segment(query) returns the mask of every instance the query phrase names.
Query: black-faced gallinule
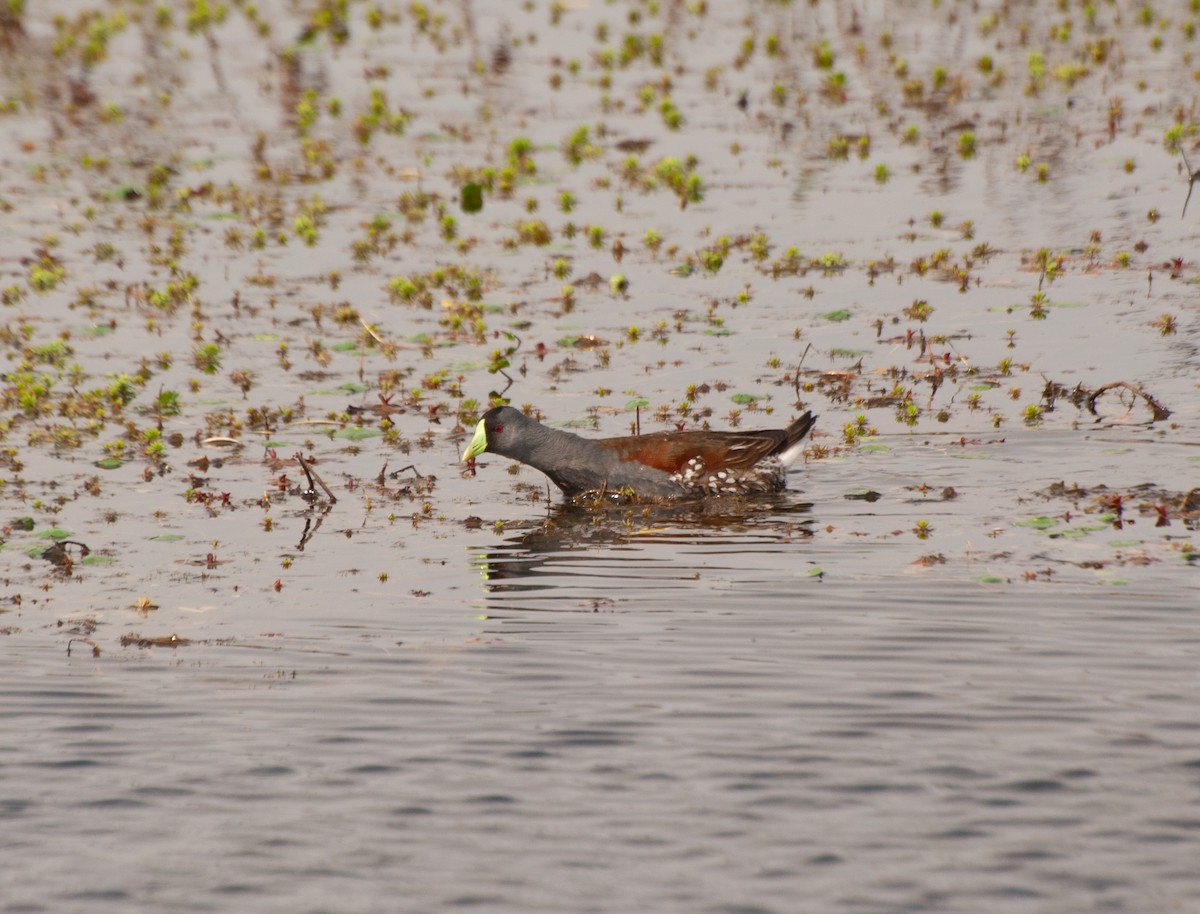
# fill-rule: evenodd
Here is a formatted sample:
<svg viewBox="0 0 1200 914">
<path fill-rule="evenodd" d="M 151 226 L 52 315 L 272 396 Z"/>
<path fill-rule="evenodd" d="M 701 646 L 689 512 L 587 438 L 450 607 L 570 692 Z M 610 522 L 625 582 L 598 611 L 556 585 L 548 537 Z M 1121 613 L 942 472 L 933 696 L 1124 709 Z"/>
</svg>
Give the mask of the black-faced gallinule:
<svg viewBox="0 0 1200 914">
<path fill-rule="evenodd" d="M 802 441 L 817 419 L 808 411 L 785 429 L 745 431 L 694 431 L 666 432 L 618 438 L 589 439 L 543 425 L 511 407 L 500 406 L 485 412 L 462 458 L 466 462 L 485 452 L 500 454 L 543 471 L 570 499 L 583 495 L 629 496 L 649 500 L 734 495 L 780 490 L 786 486 L 786 470 L 802 452 Z"/>
</svg>

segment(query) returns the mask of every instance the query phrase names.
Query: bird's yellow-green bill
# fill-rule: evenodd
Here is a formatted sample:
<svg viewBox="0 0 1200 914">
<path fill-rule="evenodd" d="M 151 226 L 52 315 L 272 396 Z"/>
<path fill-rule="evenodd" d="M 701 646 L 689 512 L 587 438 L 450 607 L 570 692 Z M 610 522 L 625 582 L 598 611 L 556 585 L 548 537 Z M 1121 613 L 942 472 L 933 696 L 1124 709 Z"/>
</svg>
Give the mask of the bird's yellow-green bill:
<svg viewBox="0 0 1200 914">
<path fill-rule="evenodd" d="M 487 438 L 484 420 L 480 419 L 474 434 L 463 455 L 462 460 L 466 461 L 474 458 L 487 450 Z"/>
</svg>

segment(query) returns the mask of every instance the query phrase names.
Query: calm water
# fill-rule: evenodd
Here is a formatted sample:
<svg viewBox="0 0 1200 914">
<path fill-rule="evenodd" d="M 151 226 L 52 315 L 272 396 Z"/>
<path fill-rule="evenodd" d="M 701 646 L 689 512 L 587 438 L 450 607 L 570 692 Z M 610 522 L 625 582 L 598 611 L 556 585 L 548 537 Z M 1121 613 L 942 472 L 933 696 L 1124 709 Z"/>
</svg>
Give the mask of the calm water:
<svg viewBox="0 0 1200 914">
<path fill-rule="evenodd" d="M 195 6 L 38 1 L 0 41 L 0 396 L 0 912 L 329 912 L 862 912 L 1197 912 L 1200 908 L 1200 517 L 1183 509 L 1200 479 L 1196 199 L 1180 219 L 1187 183 L 1176 144 L 1195 155 L 1193 10 L 1122 2 L 1065 10 L 1054 4 L 800 3 L 351 3 L 345 35 L 300 3 L 234 4 L 220 24 L 188 20 Z M 474 478 L 462 475 L 459 424 L 502 386 L 501 355 L 514 382 L 507 396 L 587 435 L 624 433 L 684 424 L 779 426 L 808 407 L 822 415 L 808 460 L 779 497 L 705 507 L 581 513 L 545 501 L 542 477 L 485 455 Z M 339 502 L 312 509 L 297 493 L 303 474 L 267 451 L 310 454 Z M 511 197 L 491 188 L 478 214 L 458 206 L 465 178 L 518 167 Z M 660 174 L 692 157 L 705 193 L 683 206 Z M 394 277 L 429 280 L 429 307 L 388 293 Z M 76 541 L 70 566 L 45 559 L 49 542 Z M 386 397 L 400 412 L 347 416 Z M 1139 389 L 1173 411 L 1154 423 Z M 1121 381 L 1092 413 L 1085 393 Z"/>
</svg>

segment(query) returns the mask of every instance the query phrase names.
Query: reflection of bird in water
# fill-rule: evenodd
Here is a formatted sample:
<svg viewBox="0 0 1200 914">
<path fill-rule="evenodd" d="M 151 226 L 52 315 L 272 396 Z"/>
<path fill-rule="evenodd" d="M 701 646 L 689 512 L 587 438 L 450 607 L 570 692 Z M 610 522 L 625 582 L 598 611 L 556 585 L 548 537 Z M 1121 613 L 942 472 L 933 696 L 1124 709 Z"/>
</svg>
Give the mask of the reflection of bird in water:
<svg viewBox="0 0 1200 914">
<path fill-rule="evenodd" d="M 718 499 L 633 506 L 604 505 L 589 510 L 572 504 L 556 505 L 545 519 L 509 537 L 504 543 L 475 550 L 472 561 L 481 572 L 488 601 L 510 609 L 591 611 L 602 602 L 609 604 L 623 588 L 644 595 L 648 589 L 677 588 L 681 581 L 695 581 L 699 570 L 710 564 L 701 557 L 686 566 L 677 561 L 681 548 L 695 554 L 708 549 L 725 556 L 755 551 L 777 551 L 786 543 L 811 537 L 812 506 L 782 492 L 735 499 Z"/>
</svg>

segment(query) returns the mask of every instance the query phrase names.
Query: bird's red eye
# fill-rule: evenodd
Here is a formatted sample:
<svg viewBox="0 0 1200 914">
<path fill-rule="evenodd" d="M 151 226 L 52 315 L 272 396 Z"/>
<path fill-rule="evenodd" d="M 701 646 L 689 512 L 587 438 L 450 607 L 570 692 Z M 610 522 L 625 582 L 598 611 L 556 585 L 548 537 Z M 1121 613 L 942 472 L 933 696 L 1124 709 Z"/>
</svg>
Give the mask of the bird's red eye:
<svg viewBox="0 0 1200 914">
<path fill-rule="evenodd" d="M 498 434 L 502 432 L 504 427 L 503 424 L 497 424 L 493 429 L 494 434 Z"/>
</svg>

